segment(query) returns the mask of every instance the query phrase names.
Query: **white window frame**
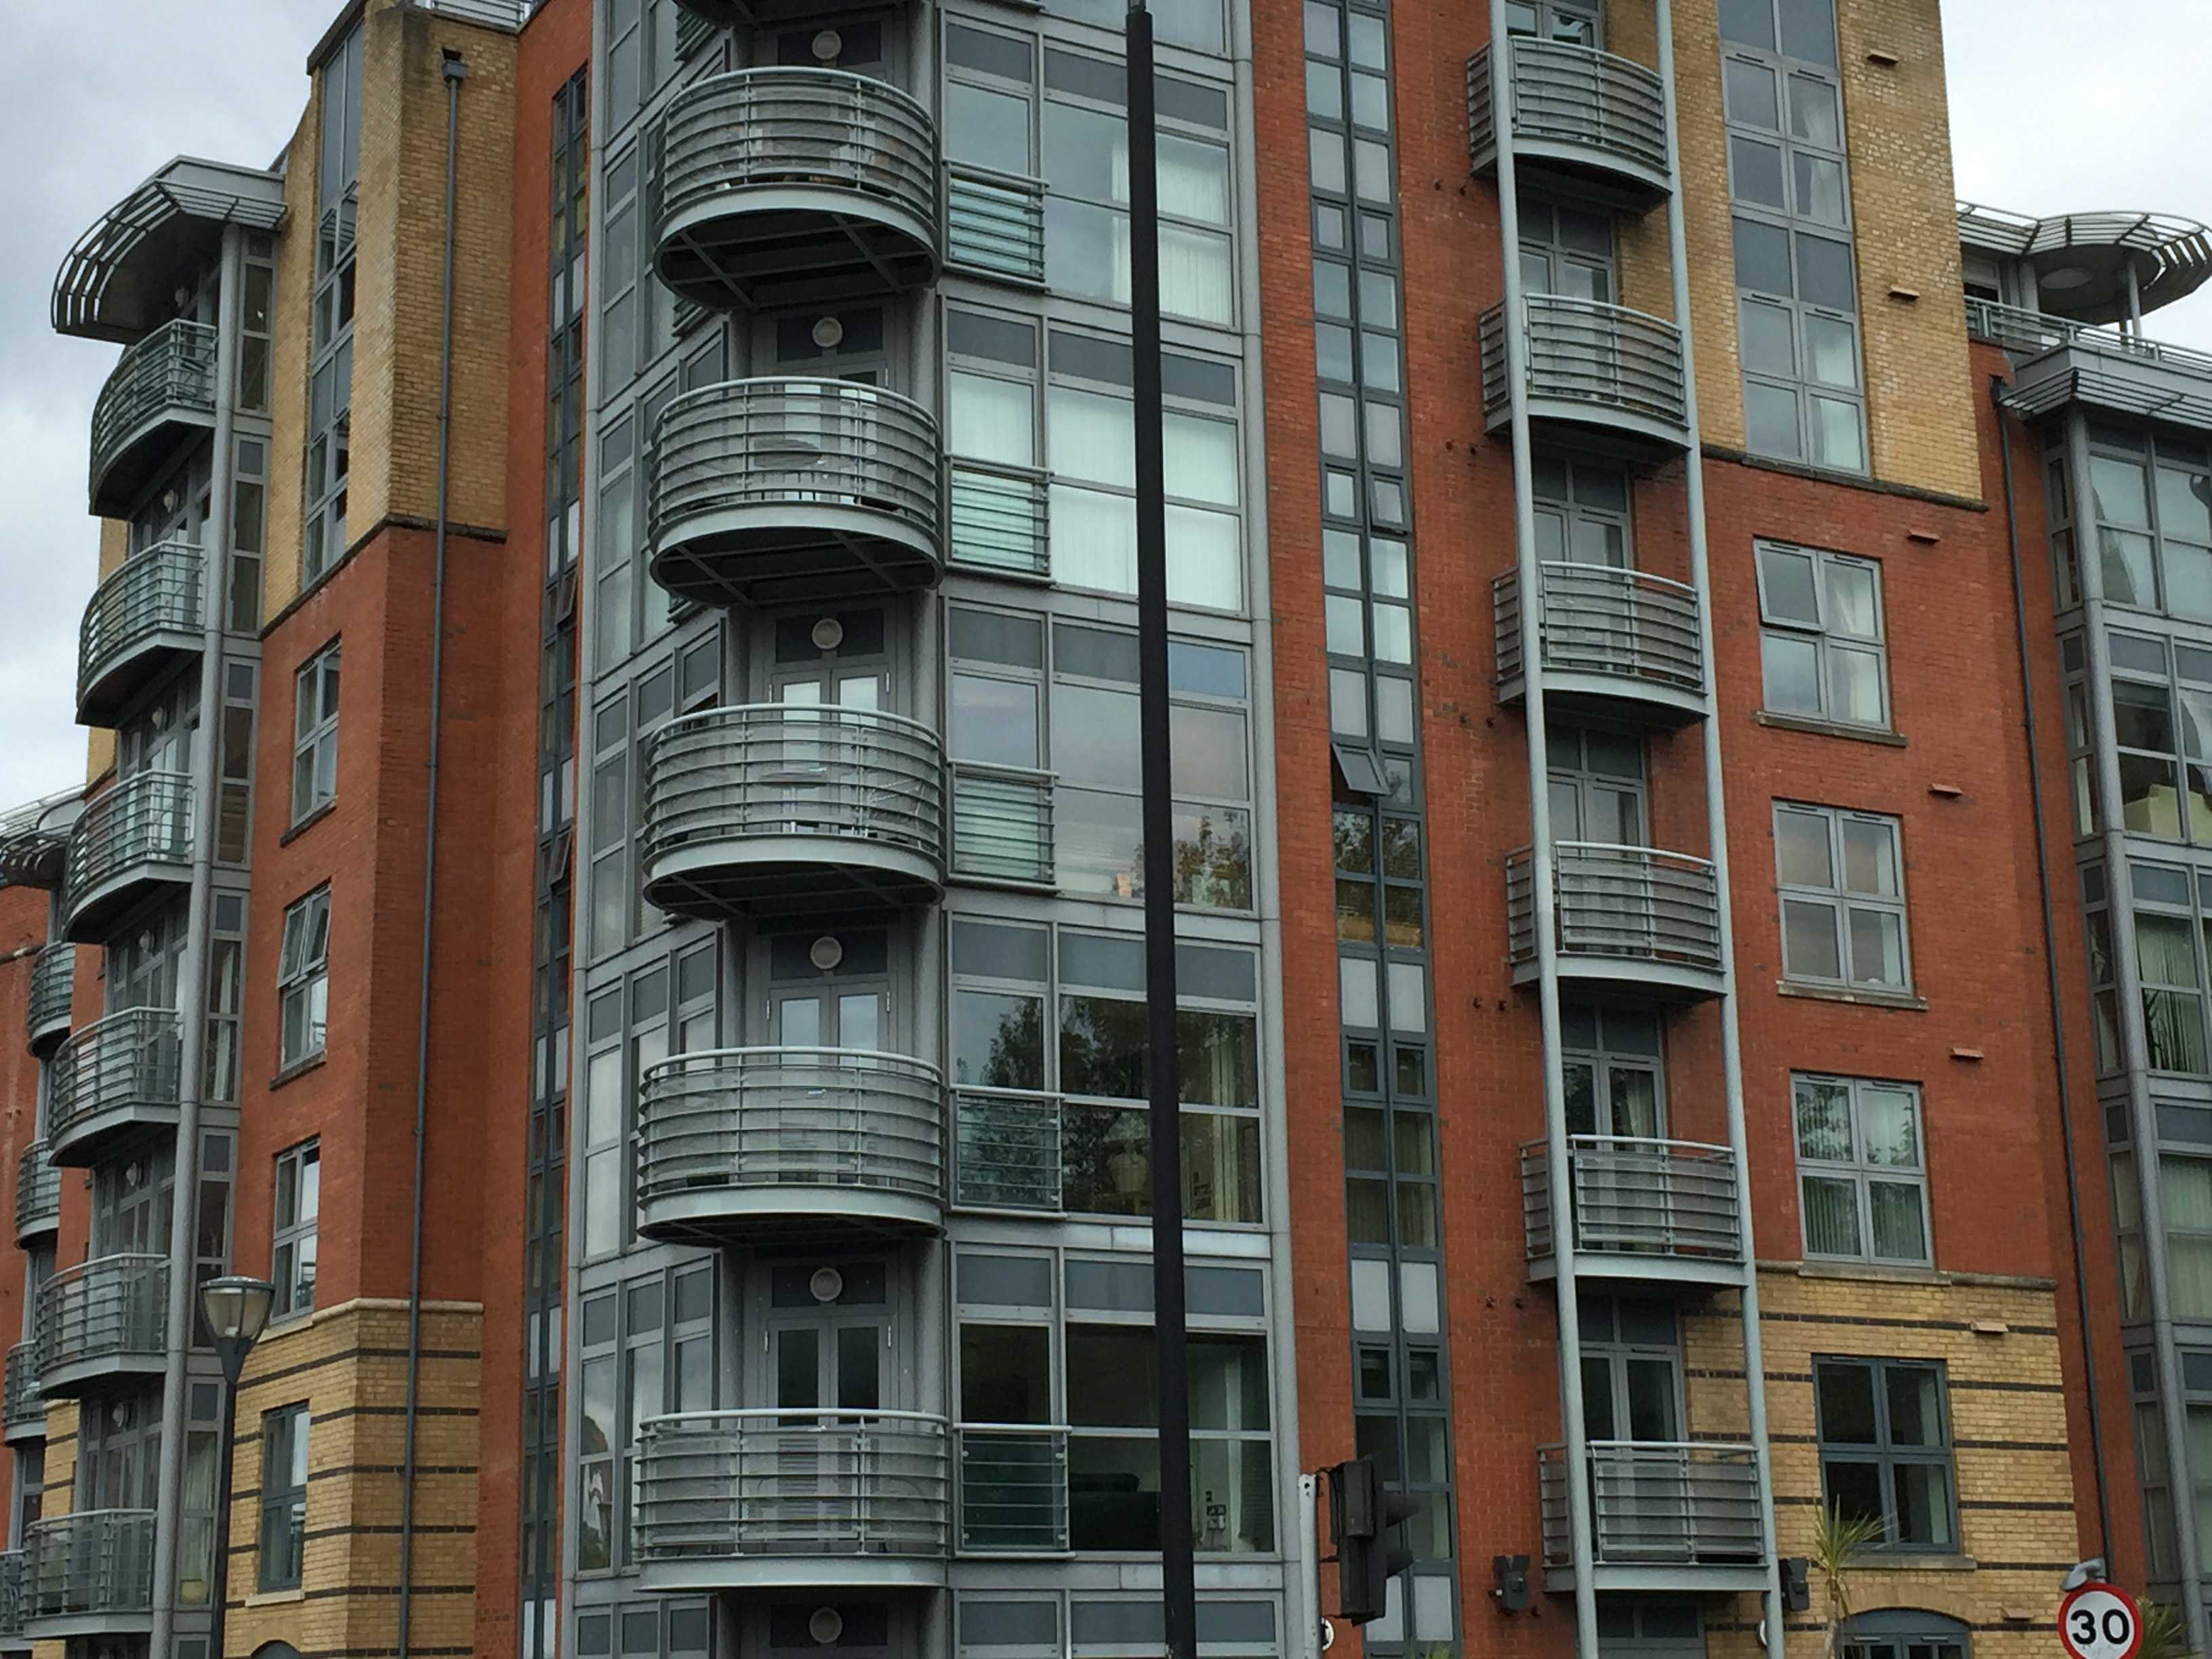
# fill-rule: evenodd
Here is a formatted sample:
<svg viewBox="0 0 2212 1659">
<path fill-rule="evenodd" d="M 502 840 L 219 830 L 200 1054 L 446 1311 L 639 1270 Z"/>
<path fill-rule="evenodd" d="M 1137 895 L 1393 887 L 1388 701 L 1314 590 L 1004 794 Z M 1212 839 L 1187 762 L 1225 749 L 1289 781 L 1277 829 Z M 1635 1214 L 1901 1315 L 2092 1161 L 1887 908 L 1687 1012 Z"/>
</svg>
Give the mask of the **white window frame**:
<svg viewBox="0 0 2212 1659">
<path fill-rule="evenodd" d="M 1888 674 L 1885 599 L 1880 562 L 1852 554 L 1763 538 L 1753 544 L 1761 629 L 1762 663 L 1762 706 L 1773 714 L 1871 730 L 1894 729 Z M 1814 643 L 1819 707 L 1814 711 L 1774 708 L 1766 702 L 1765 674 L 1766 646 L 1778 638 Z M 1838 710 L 1830 668 L 1833 657 L 1846 653 L 1871 656 L 1875 662 L 1881 717 L 1872 723 L 1851 718 Z M 1811 561 L 1817 618 L 1813 623 L 1777 614 L 1769 600 L 1768 556 Z M 1830 592 L 1831 573 L 1842 567 L 1864 572 L 1874 584 L 1874 634 L 1863 635 L 1848 631 L 1838 625 Z"/>
<path fill-rule="evenodd" d="M 272 1234 L 272 1281 L 276 1290 L 271 1310 L 272 1322 L 305 1316 L 313 1309 L 319 1203 L 319 1140 L 313 1139 L 281 1152 L 276 1161 L 275 1224 Z M 289 1210 L 292 1218 L 289 1223 L 282 1219 Z"/>
<path fill-rule="evenodd" d="M 1793 1132 L 1799 1183 L 1801 1233 L 1808 1258 L 1923 1267 L 1933 1266 L 1932 1223 L 1927 1174 L 1926 1120 L 1918 1085 L 1824 1073 L 1795 1073 L 1791 1077 Z M 1902 1095 L 1909 1099 L 1917 1164 L 1908 1166 L 1876 1162 L 1869 1158 L 1862 1127 L 1861 1095 L 1871 1090 Z M 1805 1200 L 1806 1183 L 1815 1179 L 1853 1187 L 1859 1250 L 1847 1254 L 1814 1250 L 1810 1232 L 1810 1206 Z M 1917 1194 L 1923 1253 L 1917 1256 L 1885 1255 L 1876 1252 L 1871 1193 L 1875 1184 L 1913 1188 Z M 1844 1089 L 1851 1149 L 1850 1158 L 1834 1160 L 1809 1157 L 1804 1152 L 1801 1117 L 1806 1103 L 1802 1092 L 1808 1086 Z"/>
<path fill-rule="evenodd" d="M 336 799 L 341 657 L 341 643 L 335 641 L 308 659 L 295 675 L 295 745 L 292 777 L 291 823 L 295 825 Z"/>
<path fill-rule="evenodd" d="M 289 1068 L 322 1055 L 326 1043 L 331 890 L 326 884 L 289 907 L 285 912 L 278 971 L 280 1068 Z M 292 1041 L 294 1009 L 299 1010 L 299 1041 L 296 1048 Z"/>
<path fill-rule="evenodd" d="M 1791 800 L 1776 800 L 1773 806 L 1777 865 L 1778 921 L 1783 952 L 1783 977 L 1787 982 L 1901 995 L 1911 995 L 1914 981 L 1906 898 L 1901 820 L 1893 816 Z M 1880 825 L 1887 831 L 1898 874 L 1898 893 L 1894 896 L 1861 892 L 1844 886 L 1844 855 L 1843 830 L 1847 822 Z M 1823 887 L 1786 881 L 1780 875 L 1780 818 L 1784 812 L 1818 817 L 1827 824 L 1832 886 Z M 1839 978 L 1794 969 L 1789 960 L 1788 906 L 1792 902 L 1824 905 L 1832 914 Z M 1899 927 L 1901 977 L 1896 983 L 1855 973 L 1848 915 L 1855 909 L 1896 916 Z"/>
</svg>

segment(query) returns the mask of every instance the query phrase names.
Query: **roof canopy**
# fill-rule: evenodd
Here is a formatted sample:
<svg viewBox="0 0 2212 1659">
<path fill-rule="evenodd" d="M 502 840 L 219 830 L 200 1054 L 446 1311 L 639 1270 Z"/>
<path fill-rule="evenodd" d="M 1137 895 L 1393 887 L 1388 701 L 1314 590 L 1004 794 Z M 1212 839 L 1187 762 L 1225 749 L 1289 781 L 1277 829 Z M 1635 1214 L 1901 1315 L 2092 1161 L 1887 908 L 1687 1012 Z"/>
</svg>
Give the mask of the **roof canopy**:
<svg viewBox="0 0 2212 1659">
<path fill-rule="evenodd" d="M 1962 243 L 1969 249 L 2027 262 L 2036 273 L 2040 311 L 2092 324 L 2123 322 L 2129 317 L 2127 270 L 2134 268 L 2142 310 L 2146 313 L 2189 295 L 2212 276 L 2212 228 L 2179 216 L 2122 211 L 2071 214 L 2037 218 L 1962 201 L 1957 210 Z"/>
<path fill-rule="evenodd" d="M 202 267 L 220 251 L 222 228 L 232 222 L 268 231 L 281 222 L 285 209 L 283 176 L 277 173 L 182 156 L 167 164 L 88 228 L 65 258 L 55 281 L 52 306 L 52 325 L 60 333 L 128 344 L 167 318 L 173 291 L 195 281 Z"/>
<path fill-rule="evenodd" d="M 82 789 L 70 789 L 41 798 L 0 815 L 0 884 L 50 889 L 60 882 L 65 860 L 69 833 L 82 807 Z"/>
</svg>

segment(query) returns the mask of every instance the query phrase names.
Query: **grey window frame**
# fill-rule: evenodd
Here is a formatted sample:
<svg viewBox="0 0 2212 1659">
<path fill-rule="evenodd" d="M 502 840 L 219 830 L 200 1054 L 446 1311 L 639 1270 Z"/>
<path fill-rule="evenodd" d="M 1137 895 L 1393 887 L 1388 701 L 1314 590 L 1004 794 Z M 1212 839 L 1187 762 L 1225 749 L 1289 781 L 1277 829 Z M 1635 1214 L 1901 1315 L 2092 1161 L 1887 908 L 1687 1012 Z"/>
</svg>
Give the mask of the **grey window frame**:
<svg viewBox="0 0 2212 1659">
<path fill-rule="evenodd" d="M 1820 1467 L 1821 1503 L 1831 1508 L 1827 1471 L 1831 1460 L 1876 1465 L 1884 1500 L 1881 1552 L 1948 1555 L 1963 1551 L 1959 1526 L 1960 1501 L 1953 1413 L 1949 1401 L 1948 1366 L 1944 1361 L 1897 1356 L 1816 1355 L 1811 1360 L 1814 1380 L 1815 1437 Z M 1897 1539 L 1896 1471 L 1900 1466 L 1942 1467 L 1948 1474 L 1949 1544 Z M 1819 1413 L 1820 1381 L 1823 1369 L 1848 1367 L 1871 1372 L 1875 1437 L 1872 1443 L 1829 1441 Z M 1893 1443 L 1889 1414 L 1887 1380 L 1893 1370 L 1932 1371 L 1941 1424 L 1941 1443 L 1934 1447 L 1899 1446 Z"/>
<path fill-rule="evenodd" d="M 305 1316 L 313 1311 L 319 1201 L 319 1139 L 315 1137 L 278 1153 L 276 1164 L 271 1280 L 276 1288 L 270 1315 L 272 1323 Z"/>
<path fill-rule="evenodd" d="M 295 826 L 336 799 L 342 641 L 335 640 L 308 659 L 295 674 L 295 730 L 290 822 Z"/>
<path fill-rule="evenodd" d="M 1814 1259 L 1924 1267 L 1933 1266 L 1932 1219 L 1927 1170 L 1926 1116 L 1921 1087 L 1918 1084 L 1820 1073 L 1795 1072 L 1791 1074 L 1793 1136 L 1798 1181 L 1801 1231 L 1806 1256 Z M 1868 1158 L 1860 1109 L 1863 1093 L 1875 1090 L 1902 1094 L 1909 1099 L 1917 1162 L 1911 1167 L 1875 1162 Z M 1810 1236 L 1810 1207 L 1804 1200 L 1805 1183 L 1813 1179 L 1850 1184 L 1852 1188 L 1860 1250 L 1849 1254 L 1814 1250 Z M 1808 1157 L 1804 1151 L 1801 1121 L 1804 1103 L 1799 1090 L 1808 1085 L 1844 1087 L 1852 1152 L 1849 1159 L 1833 1160 Z M 1911 1188 L 1916 1191 L 1923 1251 L 1917 1256 L 1885 1255 L 1876 1252 L 1871 1190 L 1875 1184 Z"/>
<path fill-rule="evenodd" d="M 262 1592 L 301 1589 L 302 1583 L 307 1498 L 307 1474 L 311 1425 L 307 1403 L 298 1401 L 263 1413 L 259 1436 L 262 1455 L 256 1588 Z M 271 1541 L 282 1539 L 286 1552 L 272 1570 Z"/>
<path fill-rule="evenodd" d="M 1783 951 L 1783 977 L 1786 982 L 1910 995 L 1914 983 L 1901 820 L 1897 816 L 1789 799 L 1777 799 L 1773 804 L 1778 922 Z M 1898 875 L 1898 894 L 1894 896 L 1852 890 L 1841 885 L 1844 864 L 1843 825 L 1853 822 L 1880 824 L 1887 831 Z M 1826 888 L 1783 880 L 1780 872 L 1780 817 L 1784 811 L 1817 816 L 1827 823 L 1831 875 L 1833 884 Z M 1834 978 L 1792 969 L 1789 961 L 1788 906 L 1791 901 L 1826 905 L 1835 916 L 1837 957 L 1843 975 Z M 1854 908 L 1896 916 L 1899 926 L 1901 977 L 1896 983 L 1854 974 L 1849 915 Z"/>
<path fill-rule="evenodd" d="M 2212 1075 L 2212 1033 L 2208 1033 L 2208 969 L 2212 969 L 2212 873 L 2154 860 L 2130 860 L 2131 936 L 2137 963 L 2144 1039 L 2149 1071 L 2171 1075 L 2201 1078 Z M 2191 974 L 2187 982 L 2169 973 L 2155 975 L 2145 952 L 2142 924 L 2146 917 L 2179 922 L 2190 944 Z M 2154 1008 L 2186 1000 L 2194 1006 L 2197 1066 L 2162 1062 L 2176 1058 L 2172 1036 L 2161 1038 L 2159 1030 L 2167 1022 L 2154 1015 Z"/>
<path fill-rule="evenodd" d="M 1762 705 L 1768 712 L 1871 730 L 1894 730 L 1894 716 L 1891 696 L 1881 562 L 1857 555 L 1768 538 L 1754 541 L 1754 562 L 1761 628 Z M 1779 638 L 1810 641 L 1814 645 L 1819 707 L 1814 711 L 1775 708 L 1767 698 L 1764 672 L 1767 645 Z M 1771 605 L 1767 559 L 1770 554 L 1783 557 L 1804 557 L 1813 562 L 1817 620 L 1811 623 L 1778 614 Z M 1870 722 L 1838 712 L 1830 667 L 1836 655 L 1847 652 L 1873 658 L 1881 706 L 1879 719 Z M 1829 573 L 1838 567 L 1865 571 L 1873 583 L 1875 632 L 1870 635 L 1855 635 L 1838 627 L 1830 594 Z"/>
<path fill-rule="evenodd" d="M 328 1018 L 329 933 L 331 890 L 327 882 L 289 906 L 285 911 L 278 968 L 280 1069 L 289 1069 L 325 1053 Z M 289 1012 L 296 1000 L 302 1008 L 301 1045 L 295 1050 L 290 1047 Z M 322 988 L 321 1018 L 314 1019 L 316 988 Z"/>
<path fill-rule="evenodd" d="M 2173 512 L 2162 498 L 2160 476 L 2166 471 L 2203 477 L 2212 460 L 2204 446 L 2177 434 L 2120 428 L 2106 422 L 2093 422 L 2088 428 L 2087 465 L 2091 498 L 2075 516 L 2086 527 L 2094 531 L 2101 593 L 2106 603 L 2195 622 L 2212 621 L 2212 603 L 2199 610 L 2176 610 L 2172 600 L 2176 584 L 2170 571 L 2174 558 L 2185 551 L 2205 565 L 2212 565 L 2212 543 L 2179 532 L 2166 522 Z M 2108 521 L 2095 481 L 2099 462 L 2133 465 L 2142 469 L 2146 518 L 2139 522 Z M 2115 556 L 2106 547 L 2110 537 L 2132 537 L 2146 544 L 2154 591 L 2147 599 L 2133 595 L 2131 577 L 2127 595 L 2120 594 L 2114 580 Z M 2185 447 L 2192 452 L 2185 456 L 2179 453 Z M 2200 572 L 2200 580 L 2212 580 Z"/>
<path fill-rule="evenodd" d="M 2117 770 L 2121 770 L 2122 830 L 2174 845 L 2212 845 L 2212 652 L 2184 640 L 2108 629 Z M 2161 764 L 2173 795 L 2173 824 L 2170 834 L 2151 824 L 2128 823 L 2129 763 Z M 2123 737 L 2122 687 L 2158 689 L 2167 732 L 2164 749 Z M 2191 801 L 2203 805 L 2203 821 L 2192 825 Z M 2134 708 L 2147 709 L 2139 692 Z M 2148 665 L 2152 654 L 2160 659 L 2156 669 Z"/>
</svg>

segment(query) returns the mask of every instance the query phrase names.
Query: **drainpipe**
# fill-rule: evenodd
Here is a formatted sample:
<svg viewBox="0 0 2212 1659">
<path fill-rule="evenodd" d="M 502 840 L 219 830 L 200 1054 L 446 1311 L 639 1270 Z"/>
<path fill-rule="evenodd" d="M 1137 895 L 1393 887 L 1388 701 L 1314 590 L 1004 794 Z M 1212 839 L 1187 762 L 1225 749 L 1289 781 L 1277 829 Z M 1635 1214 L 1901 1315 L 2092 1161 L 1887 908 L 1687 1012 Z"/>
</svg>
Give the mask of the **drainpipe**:
<svg viewBox="0 0 2212 1659">
<path fill-rule="evenodd" d="M 2050 856 L 2045 826 L 2039 738 L 2027 626 L 2013 468 L 2002 396 L 2006 383 L 2002 377 L 1992 376 L 1990 387 L 1999 441 L 2018 650 L 2021 667 L 2031 804 L 2034 827 L 2041 921 L 2071 1242 L 2098 1517 L 2097 1556 L 2110 1562 L 2111 1528 L 2108 1479 L 2103 1443 L 2097 1368 L 2087 1273 L 2080 1188 L 2070 1109 L 2070 1080 L 2053 911 Z"/>
<path fill-rule="evenodd" d="M 225 230 L 217 292 L 216 420 L 212 443 L 210 520 L 202 526 L 202 617 L 198 740 L 192 760 L 192 863 L 188 908 L 186 963 L 179 975 L 179 1115 L 173 1157 L 173 1178 L 155 1526 L 149 1659 L 169 1659 L 174 1638 L 176 1566 L 187 1413 L 187 1373 L 193 1334 L 197 1210 L 200 1183 L 199 1133 L 210 958 L 215 845 L 222 726 L 224 572 L 229 547 L 231 459 L 238 333 L 232 321 L 241 279 L 242 232 L 234 225 Z M 216 1595 L 226 1594 L 224 1563 L 219 1557 L 213 1564 Z"/>
<path fill-rule="evenodd" d="M 459 100 L 468 67 L 459 52 L 446 50 L 441 70 L 447 98 L 436 517 L 433 580 L 423 885 L 416 1069 L 415 1135 L 397 1639 L 397 1659 L 409 1659 L 421 1384 L 425 1176 L 443 655 L 442 645 L 449 516 Z"/>
</svg>

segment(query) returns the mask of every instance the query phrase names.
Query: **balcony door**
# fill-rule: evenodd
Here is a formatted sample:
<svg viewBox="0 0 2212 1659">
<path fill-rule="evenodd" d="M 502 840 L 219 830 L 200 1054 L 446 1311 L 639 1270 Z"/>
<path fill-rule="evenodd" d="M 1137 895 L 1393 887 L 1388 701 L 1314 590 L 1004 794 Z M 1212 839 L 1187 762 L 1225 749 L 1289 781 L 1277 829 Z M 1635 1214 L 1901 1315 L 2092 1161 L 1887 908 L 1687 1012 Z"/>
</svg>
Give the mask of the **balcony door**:
<svg viewBox="0 0 2212 1659">
<path fill-rule="evenodd" d="M 1570 1005 L 1562 1011 L 1567 1126 L 1570 1135 L 1613 1139 L 1655 1139 L 1665 1134 L 1664 1097 L 1657 1018 L 1646 1011 Z"/>
<path fill-rule="evenodd" d="M 159 1394 L 144 1394 L 87 1401 L 82 1419 L 84 1441 L 79 1459 L 75 1507 L 82 1510 L 155 1509 L 159 1463 L 161 1418 Z"/>
<path fill-rule="evenodd" d="M 94 1172 L 90 1255 L 94 1258 L 126 1254 L 168 1255 L 174 1181 L 172 1148 L 166 1143 L 129 1158 L 103 1163 Z"/>
<path fill-rule="evenodd" d="M 1510 37 L 1592 48 L 1602 46 L 1602 9 L 1597 0 L 1507 0 L 1507 31 Z"/>
<path fill-rule="evenodd" d="M 887 1263 L 841 1261 L 775 1265 L 769 1269 L 769 1307 L 764 1335 L 767 1357 L 766 1402 L 775 1409 L 772 1450 L 754 1464 L 765 1474 L 744 1484 L 740 1495 L 753 1523 L 791 1548 L 804 1543 L 810 1531 L 826 1546 L 864 1534 L 885 1495 L 877 1431 L 896 1384 L 891 1347 L 895 1336 Z"/>
<path fill-rule="evenodd" d="M 1613 226 L 1610 216 L 1536 199 L 1524 205 L 1520 223 L 1520 272 L 1528 296 L 1551 296 L 1563 303 L 1530 306 L 1528 363 L 1532 385 L 1539 395 L 1616 404 L 1623 393 L 1623 370 L 1613 320 L 1603 309 L 1618 302 Z"/>
<path fill-rule="evenodd" d="M 1592 1449 L 1589 1481 L 1600 1561 L 1683 1560 L 1692 1556 L 1691 1474 L 1686 1449 L 1680 1354 L 1674 1309 L 1662 1301 L 1599 1296 L 1586 1298 L 1581 1305 L 1581 1369 L 1585 1436 Z"/>
</svg>

